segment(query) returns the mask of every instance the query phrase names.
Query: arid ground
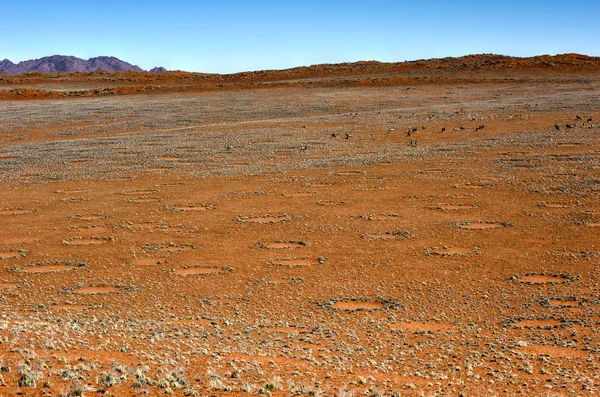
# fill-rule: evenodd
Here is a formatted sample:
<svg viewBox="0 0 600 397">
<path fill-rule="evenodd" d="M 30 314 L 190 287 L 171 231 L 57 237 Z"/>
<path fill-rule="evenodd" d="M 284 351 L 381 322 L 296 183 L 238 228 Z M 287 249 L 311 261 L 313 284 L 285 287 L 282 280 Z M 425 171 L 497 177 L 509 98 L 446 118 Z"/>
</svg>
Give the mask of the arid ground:
<svg viewBox="0 0 600 397">
<path fill-rule="evenodd" d="M 258 72 L 231 76 L 131 73 L 0 76 L 0 396 L 160 396 L 430 396 L 590 396 L 600 391 L 600 78 L 598 62 L 570 56 L 526 64 L 492 61 L 483 57 L 395 66 L 365 63 L 285 72 Z"/>
</svg>

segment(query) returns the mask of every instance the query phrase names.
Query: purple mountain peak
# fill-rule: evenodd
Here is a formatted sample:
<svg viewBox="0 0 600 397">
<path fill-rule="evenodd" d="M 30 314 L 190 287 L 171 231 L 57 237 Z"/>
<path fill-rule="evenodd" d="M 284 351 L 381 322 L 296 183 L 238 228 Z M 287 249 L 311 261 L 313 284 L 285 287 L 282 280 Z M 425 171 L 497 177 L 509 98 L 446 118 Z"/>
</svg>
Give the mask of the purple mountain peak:
<svg viewBox="0 0 600 397">
<path fill-rule="evenodd" d="M 89 72 L 98 70 L 113 71 L 144 71 L 140 67 L 131 64 L 111 56 L 102 56 L 91 58 L 86 60 L 72 56 L 57 55 L 37 59 L 20 62 L 16 64 L 7 59 L 0 61 L 0 73 L 15 74 L 34 72 L 48 73 L 63 72 Z"/>
</svg>

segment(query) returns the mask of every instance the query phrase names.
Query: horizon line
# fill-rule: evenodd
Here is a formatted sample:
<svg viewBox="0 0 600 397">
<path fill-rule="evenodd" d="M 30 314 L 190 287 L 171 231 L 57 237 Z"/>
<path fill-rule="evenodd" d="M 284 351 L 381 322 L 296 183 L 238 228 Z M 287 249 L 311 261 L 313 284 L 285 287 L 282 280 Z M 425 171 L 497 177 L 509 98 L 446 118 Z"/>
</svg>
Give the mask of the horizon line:
<svg viewBox="0 0 600 397">
<path fill-rule="evenodd" d="M 541 54 L 526 56 L 519 56 L 496 53 L 487 53 L 472 53 L 455 56 L 409 59 L 394 61 L 382 61 L 375 59 L 361 59 L 352 61 L 330 62 L 325 62 L 309 64 L 298 64 L 293 66 L 281 68 L 271 68 L 247 70 L 242 70 L 234 72 L 223 73 L 217 72 L 207 72 L 178 69 L 167 69 L 168 72 L 196 73 L 200 74 L 229 75 L 262 71 L 283 71 L 306 67 L 308 68 L 321 65 L 333 65 L 354 64 L 364 62 L 375 62 L 383 64 L 392 64 L 451 59 L 457 59 L 475 56 L 498 56 L 517 59 L 528 59 L 549 56 L 549 57 L 568 56 L 580 56 L 590 58 L 598 58 L 599 56 L 573 52 L 568 52 L 552 54 Z M 148 69 L 143 68 L 137 64 L 114 55 L 98 55 L 87 58 L 74 55 L 55 54 L 18 61 L 16 61 L 6 58 L 2 59 L 0 62 L 8 61 L 16 65 L 21 63 L 55 57 L 71 57 L 87 61 L 97 58 L 113 58 L 131 65 L 142 69 L 142 71 L 123 70 L 123 72 L 135 72 L 139 73 L 148 72 L 152 69 L 162 67 L 161 65 L 154 66 Z M 25 72 L 17 74 L 34 73 L 50 74 L 53 73 L 89 73 L 97 71 L 118 72 L 112 70 L 99 69 L 95 70 L 78 72 L 53 72 L 49 73 L 37 72 Z"/>
</svg>

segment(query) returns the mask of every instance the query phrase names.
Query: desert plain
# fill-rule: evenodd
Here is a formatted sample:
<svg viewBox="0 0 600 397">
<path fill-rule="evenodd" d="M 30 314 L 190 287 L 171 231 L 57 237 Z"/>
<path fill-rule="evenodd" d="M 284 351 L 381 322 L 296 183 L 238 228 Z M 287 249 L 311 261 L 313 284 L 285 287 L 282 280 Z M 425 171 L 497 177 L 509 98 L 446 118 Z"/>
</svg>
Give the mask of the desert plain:
<svg viewBox="0 0 600 397">
<path fill-rule="evenodd" d="M 369 62 L 228 75 L 110 72 L 0 76 L 0 396 L 6 396 L 393 396 L 590 396 L 600 391 L 600 60 L 576 55 L 519 59 L 483 56 L 393 64 Z"/>
</svg>

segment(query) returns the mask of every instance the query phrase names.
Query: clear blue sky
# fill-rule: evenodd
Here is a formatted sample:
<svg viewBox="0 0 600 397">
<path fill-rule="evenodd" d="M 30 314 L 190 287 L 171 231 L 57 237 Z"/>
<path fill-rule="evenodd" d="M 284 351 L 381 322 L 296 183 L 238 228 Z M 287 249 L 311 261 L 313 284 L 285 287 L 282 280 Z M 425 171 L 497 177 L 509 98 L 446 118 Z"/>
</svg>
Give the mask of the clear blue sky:
<svg viewBox="0 0 600 397">
<path fill-rule="evenodd" d="M 156 66 L 190 71 L 227 73 L 246 70 L 279 69 L 302 65 L 363 60 L 398 61 L 482 53 L 495 53 L 518 56 L 574 52 L 600 56 L 600 0 L 561 1 L 551 0 L 454 0 L 362 0 L 299 0 L 211 1 L 161 0 L 47 1 L 0 1 L 0 59 L 8 58 L 14 62 L 57 54 L 87 58 L 100 55 L 112 55 L 146 69 Z"/>
</svg>

